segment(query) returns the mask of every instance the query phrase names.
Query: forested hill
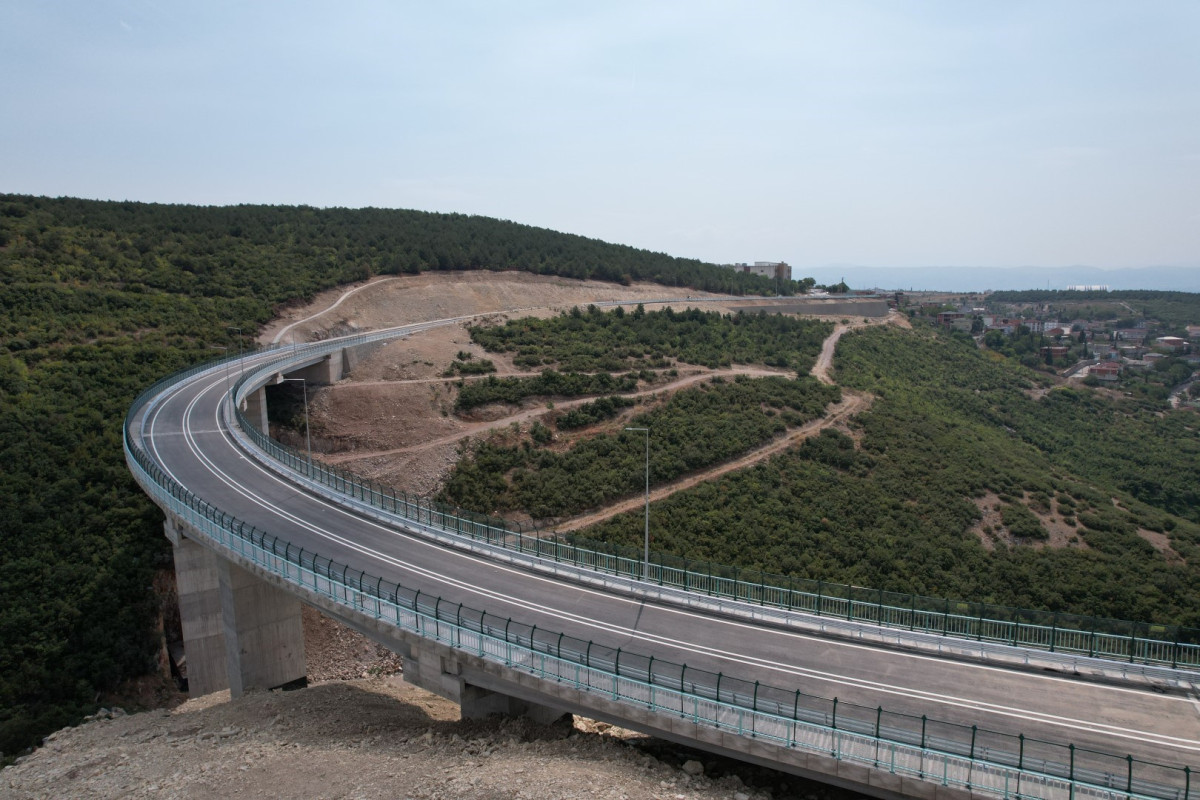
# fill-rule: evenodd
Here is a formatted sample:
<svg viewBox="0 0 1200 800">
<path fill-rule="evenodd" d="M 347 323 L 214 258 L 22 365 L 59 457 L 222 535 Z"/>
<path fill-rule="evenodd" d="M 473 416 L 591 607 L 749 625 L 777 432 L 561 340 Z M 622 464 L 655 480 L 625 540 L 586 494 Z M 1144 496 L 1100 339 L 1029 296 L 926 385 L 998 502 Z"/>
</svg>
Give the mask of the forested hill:
<svg viewBox="0 0 1200 800">
<path fill-rule="evenodd" d="M 1027 290 L 1023 291 L 996 291 L 987 296 L 988 302 L 993 305 L 1022 304 L 1045 306 L 1058 311 L 1064 319 L 1083 318 L 1096 320 L 1148 317 L 1163 323 L 1172 330 L 1196 322 L 1198 309 L 1197 294 L 1190 292 L 1136 290 L 1096 291 Z"/>
<path fill-rule="evenodd" d="M 731 293 L 791 292 L 798 288 L 702 263 L 493 219 L 398 210 L 252 206 L 204 207 L 0 195 L 0 524 L 0 753 L 10 755 L 92 709 L 101 691 L 154 668 L 156 607 L 151 585 L 156 569 L 170 564 L 159 512 L 138 489 L 123 464 L 120 424 L 137 392 L 176 369 L 244 345 L 277 305 L 376 274 L 458 269 L 516 269 L 560 276 L 618 281 L 643 280 Z"/>
<path fill-rule="evenodd" d="M 9 256 L 53 267 L 44 277 L 86 284 L 120 282 L 124 287 L 219 297 L 251 296 L 271 303 L 306 296 L 318 290 L 383 274 L 415 273 L 432 270 L 517 270 L 575 278 L 619 282 L 644 281 L 736 294 L 794 294 L 800 283 L 781 282 L 704 263 L 492 218 L 405 210 L 256 206 L 209 207 L 41 198 L 0 195 L 0 244 Z"/>
</svg>

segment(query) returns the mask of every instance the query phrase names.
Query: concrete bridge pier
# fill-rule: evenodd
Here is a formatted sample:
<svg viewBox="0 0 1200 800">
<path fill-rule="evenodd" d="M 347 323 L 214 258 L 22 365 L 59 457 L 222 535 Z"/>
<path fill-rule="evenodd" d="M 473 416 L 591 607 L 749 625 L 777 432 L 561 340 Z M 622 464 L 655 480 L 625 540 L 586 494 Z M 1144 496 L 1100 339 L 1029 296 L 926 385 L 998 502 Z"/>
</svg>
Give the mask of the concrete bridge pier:
<svg viewBox="0 0 1200 800">
<path fill-rule="evenodd" d="M 234 698 L 251 689 L 267 689 L 300 683 L 306 680 L 301 604 L 297 597 L 267 583 L 190 538 L 186 526 L 169 516 L 164 526 L 167 537 L 173 543 L 178 594 L 186 657 L 189 694 L 194 697 L 229 688 Z"/>
<path fill-rule="evenodd" d="M 265 433 L 269 431 L 268 425 L 267 404 L 266 392 L 264 387 L 260 387 L 245 397 L 241 410 L 249 421 L 257 426 L 259 430 Z"/>
</svg>

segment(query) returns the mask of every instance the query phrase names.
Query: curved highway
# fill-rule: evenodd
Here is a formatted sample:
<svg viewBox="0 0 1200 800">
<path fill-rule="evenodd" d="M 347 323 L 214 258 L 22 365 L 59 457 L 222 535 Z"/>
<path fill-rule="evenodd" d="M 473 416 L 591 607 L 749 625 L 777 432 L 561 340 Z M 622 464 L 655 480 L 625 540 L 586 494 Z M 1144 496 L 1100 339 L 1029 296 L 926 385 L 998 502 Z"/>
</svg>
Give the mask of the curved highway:
<svg viewBox="0 0 1200 800">
<path fill-rule="evenodd" d="M 1057 743 L 1175 767 L 1200 764 L 1200 703 L 1193 694 L 1159 694 L 1142 689 L 1080 681 L 1064 676 L 1014 670 L 827 639 L 562 581 L 460 549 L 448 548 L 320 498 L 249 457 L 226 426 L 221 409 L 232 377 L 280 357 L 276 351 L 253 355 L 173 383 L 131 417 L 130 432 L 169 476 L 223 511 L 302 548 L 428 594 L 550 630 L 722 674 L 874 708 Z"/>
</svg>

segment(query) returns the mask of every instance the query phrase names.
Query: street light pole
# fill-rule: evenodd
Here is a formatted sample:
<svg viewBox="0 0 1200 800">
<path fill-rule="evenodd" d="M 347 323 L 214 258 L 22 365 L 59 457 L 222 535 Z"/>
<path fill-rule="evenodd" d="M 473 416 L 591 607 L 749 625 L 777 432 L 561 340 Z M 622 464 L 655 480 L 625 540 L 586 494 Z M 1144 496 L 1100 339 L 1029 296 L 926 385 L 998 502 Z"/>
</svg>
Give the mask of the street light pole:
<svg viewBox="0 0 1200 800">
<path fill-rule="evenodd" d="M 643 580 L 649 582 L 649 520 L 650 504 L 649 481 L 649 429 L 645 427 L 625 427 L 624 431 L 641 432 L 645 433 L 645 512 L 644 545 Z"/>
<path fill-rule="evenodd" d="M 231 331 L 236 331 L 238 335 L 238 348 L 237 352 L 239 357 L 239 378 L 243 375 L 244 368 L 241 357 L 242 353 L 242 329 L 239 327 L 227 326 L 227 333 Z"/>
<path fill-rule="evenodd" d="M 309 466 L 311 471 L 312 463 L 312 453 L 310 431 L 309 414 L 307 400 L 307 387 L 305 378 L 282 378 L 281 380 L 285 382 L 301 382 L 303 394 L 305 415 L 306 445 Z"/>
</svg>

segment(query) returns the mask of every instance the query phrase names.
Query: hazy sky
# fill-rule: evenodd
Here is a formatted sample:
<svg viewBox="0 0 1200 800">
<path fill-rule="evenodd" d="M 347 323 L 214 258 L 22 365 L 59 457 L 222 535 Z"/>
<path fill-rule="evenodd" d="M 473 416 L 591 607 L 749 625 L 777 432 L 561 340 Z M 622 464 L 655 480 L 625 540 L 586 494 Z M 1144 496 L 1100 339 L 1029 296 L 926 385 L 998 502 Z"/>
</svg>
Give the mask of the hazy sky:
<svg viewBox="0 0 1200 800">
<path fill-rule="evenodd" d="M 487 215 L 711 261 L 785 260 L 800 268 L 847 263 L 875 265 L 1195 266 L 1200 270 L 1200 3 L 1195 0 L 931 2 L 345 2 L 5 1 L 0 7 L 0 191 L 204 204 L 265 203 L 411 208 Z"/>
</svg>

